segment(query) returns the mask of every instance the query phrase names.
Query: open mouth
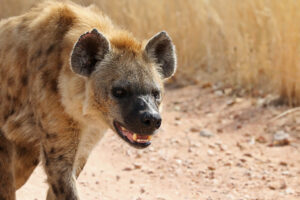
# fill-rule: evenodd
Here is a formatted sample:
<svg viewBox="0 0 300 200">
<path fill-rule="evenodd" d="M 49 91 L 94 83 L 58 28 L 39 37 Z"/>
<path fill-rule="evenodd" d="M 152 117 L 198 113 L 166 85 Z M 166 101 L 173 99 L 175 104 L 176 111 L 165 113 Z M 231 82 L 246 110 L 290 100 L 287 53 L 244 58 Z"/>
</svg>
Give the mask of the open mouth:
<svg viewBox="0 0 300 200">
<path fill-rule="evenodd" d="M 114 124 L 114 126 L 119 136 L 131 145 L 136 148 L 144 148 L 150 145 L 151 144 L 151 140 L 152 136 L 150 135 L 141 135 L 137 133 L 135 133 L 127 129 L 119 123 L 115 121 Z"/>
</svg>

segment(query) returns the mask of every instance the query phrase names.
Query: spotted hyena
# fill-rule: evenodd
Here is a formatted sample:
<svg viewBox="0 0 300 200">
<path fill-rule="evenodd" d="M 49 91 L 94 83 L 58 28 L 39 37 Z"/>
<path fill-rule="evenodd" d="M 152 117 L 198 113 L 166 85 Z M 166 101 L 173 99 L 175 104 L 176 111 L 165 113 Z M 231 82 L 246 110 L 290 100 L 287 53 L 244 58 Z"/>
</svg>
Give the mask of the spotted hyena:
<svg viewBox="0 0 300 200">
<path fill-rule="evenodd" d="M 113 25 L 109 18 L 105 16 L 94 7 L 82 7 L 72 3 L 48 2 L 41 4 L 24 15 L 10 18 L 0 21 L 0 200 L 15 200 L 15 191 L 25 183 L 41 159 L 47 175 L 49 186 L 47 199 L 72 200 L 78 199 L 75 181 L 85 164 L 91 150 L 108 129 L 112 129 L 124 140 L 134 147 L 141 148 L 147 147 L 150 143 L 151 137 L 161 125 L 161 117 L 159 113 L 163 90 L 163 81 L 174 74 L 176 67 L 176 60 L 174 47 L 170 38 L 166 32 L 160 32 L 147 41 L 141 42 L 136 39 L 129 33 Z"/>
</svg>

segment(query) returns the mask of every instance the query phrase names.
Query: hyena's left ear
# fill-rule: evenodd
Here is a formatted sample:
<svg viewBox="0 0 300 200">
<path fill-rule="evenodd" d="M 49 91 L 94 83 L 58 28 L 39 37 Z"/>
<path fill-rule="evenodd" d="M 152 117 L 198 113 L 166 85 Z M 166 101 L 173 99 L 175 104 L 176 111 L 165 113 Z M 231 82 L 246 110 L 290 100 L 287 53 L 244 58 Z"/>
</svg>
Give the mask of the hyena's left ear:
<svg viewBox="0 0 300 200">
<path fill-rule="evenodd" d="M 158 64 L 159 68 L 159 72 L 162 74 L 163 78 L 169 78 L 175 73 L 176 69 L 176 57 L 175 48 L 173 44 L 171 39 L 166 32 L 165 33 L 164 31 L 157 34 L 148 41 L 145 48 L 146 53 L 150 59 L 152 59 Z"/>
<path fill-rule="evenodd" d="M 74 72 L 81 75 L 86 76 L 88 77 L 95 69 L 96 63 L 102 60 L 105 56 L 110 50 L 110 44 L 108 40 L 100 33 L 95 29 L 94 29 L 90 32 L 88 32 L 80 36 L 80 37 L 74 47 L 71 56 L 71 67 Z"/>
</svg>

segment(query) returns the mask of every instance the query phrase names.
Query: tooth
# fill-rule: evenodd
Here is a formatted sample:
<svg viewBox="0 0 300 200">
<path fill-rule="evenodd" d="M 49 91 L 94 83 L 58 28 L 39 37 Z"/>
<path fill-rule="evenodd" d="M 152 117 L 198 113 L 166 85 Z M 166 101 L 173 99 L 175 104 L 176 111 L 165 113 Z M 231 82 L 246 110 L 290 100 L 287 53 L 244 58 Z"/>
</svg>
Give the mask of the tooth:
<svg viewBox="0 0 300 200">
<path fill-rule="evenodd" d="M 137 141 L 137 134 L 133 134 L 133 140 L 136 141 Z"/>
<path fill-rule="evenodd" d="M 147 140 L 151 140 L 152 138 L 152 136 L 148 136 Z"/>
</svg>

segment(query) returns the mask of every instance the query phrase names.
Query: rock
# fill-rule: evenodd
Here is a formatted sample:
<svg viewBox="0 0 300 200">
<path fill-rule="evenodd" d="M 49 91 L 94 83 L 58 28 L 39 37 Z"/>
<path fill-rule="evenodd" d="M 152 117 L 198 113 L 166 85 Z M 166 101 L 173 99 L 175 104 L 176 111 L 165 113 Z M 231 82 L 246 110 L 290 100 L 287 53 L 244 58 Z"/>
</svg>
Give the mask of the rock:
<svg viewBox="0 0 300 200">
<path fill-rule="evenodd" d="M 178 159 L 176 159 L 176 163 L 179 165 L 183 164 L 182 163 L 182 160 Z"/>
<path fill-rule="evenodd" d="M 209 138 L 215 135 L 210 131 L 208 130 L 203 129 L 205 130 L 201 130 L 200 132 L 200 136 Z"/>
<path fill-rule="evenodd" d="M 285 192 L 286 194 L 290 194 L 290 195 L 295 193 L 295 191 L 294 190 L 290 188 L 286 188 Z"/>
<path fill-rule="evenodd" d="M 256 105 L 259 107 L 264 107 L 266 104 L 266 99 L 264 98 L 260 98 L 256 101 Z"/>
<path fill-rule="evenodd" d="M 281 130 L 281 131 L 276 132 L 273 136 L 273 140 L 272 145 L 275 146 L 282 146 L 289 145 L 290 143 L 290 138 L 289 134 Z"/>
<path fill-rule="evenodd" d="M 212 151 L 214 150 L 209 149 L 207 152 L 208 155 L 211 156 L 215 155 L 216 154 Z"/>
<path fill-rule="evenodd" d="M 181 117 L 177 116 L 176 115 L 175 120 L 177 120 L 177 121 L 181 119 Z"/>
<path fill-rule="evenodd" d="M 252 157 L 252 154 L 248 153 L 245 153 L 244 156 L 248 157 Z"/>
<path fill-rule="evenodd" d="M 137 163 L 135 163 L 133 164 L 135 169 L 141 169 L 142 167 L 142 165 Z"/>
<path fill-rule="evenodd" d="M 174 106 L 174 110 L 176 111 L 180 111 L 181 109 L 181 107 L 177 105 L 178 106 Z"/>
<path fill-rule="evenodd" d="M 175 121 L 174 124 L 176 126 L 180 126 L 181 124 L 181 122 L 179 121 Z"/>
<path fill-rule="evenodd" d="M 227 106 L 231 106 L 235 104 L 236 103 L 235 99 L 231 99 L 227 101 L 226 104 Z"/>
<path fill-rule="evenodd" d="M 216 90 L 214 93 L 215 95 L 221 97 L 219 96 L 223 96 L 223 91 L 221 90 Z"/>
<path fill-rule="evenodd" d="M 255 138 L 253 137 L 251 137 L 249 141 L 250 146 L 251 145 L 254 145 L 255 143 Z"/>
<path fill-rule="evenodd" d="M 211 88 L 212 87 L 212 83 L 208 82 L 204 83 L 200 86 L 204 89 L 207 88 Z"/>
<path fill-rule="evenodd" d="M 237 142 L 236 145 L 242 152 L 245 148 L 241 143 Z"/>
<path fill-rule="evenodd" d="M 283 166 L 287 166 L 288 165 L 287 162 L 282 161 L 278 163 L 280 164 L 279 165 Z"/>
<path fill-rule="evenodd" d="M 167 199 L 163 197 L 158 196 L 157 195 L 156 200 L 167 200 Z"/>
<path fill-rule="evenodd" d="M 267 142 L 266 138 L 262 136 L 257 137 L 255 140 L 257 141 L 255 142 L 262 143 L 263 144 Z"/>
<path fill-rule="evenodd" d="M 128 167 L 126 167 L 122 170 L 125 171 L 132 171 L 132 168 Z"/>
<path fill-rule="evenodd" d="M 228 88 L 224 89 L 225 96 L 226 95 L 230 95 L 232 93 L 233 89 L 231 88 Z"/>
<path fill-rule="evenodd" d="M 268 185 L 269 189 L 274 190 L 276 190 L 276 187 L 273 185 L 269 185 L 269 187 Z"/>
<path fill-rule="evenodd" d="M 200 127 L 191 127 L 190 130 L 192 132 L 200 132 Z"/>
</svg>

